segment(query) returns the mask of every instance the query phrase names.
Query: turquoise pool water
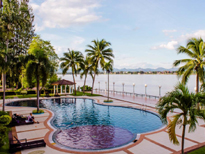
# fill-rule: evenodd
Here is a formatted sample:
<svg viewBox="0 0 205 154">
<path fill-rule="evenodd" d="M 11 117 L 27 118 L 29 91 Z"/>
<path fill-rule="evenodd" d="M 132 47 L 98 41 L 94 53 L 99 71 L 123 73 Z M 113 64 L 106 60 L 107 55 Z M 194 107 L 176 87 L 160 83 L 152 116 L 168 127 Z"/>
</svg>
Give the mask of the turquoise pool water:
<svg viewBox="0 0 205 154">
<path fill-rule="evenodd" d="M 58 130 L 53 134 L 53 140 L 58 144 L 68 148 L 77 149 L 95 150 L 102 149 L 117 147 L 124 145 L 134 140 L 137 134 L 144 133 L 159 129 L 163 125 L 159 117 L 155 114 L 149 112 L 143 111 L 137 109 L 121 107 L 109 106 L 96 104 L 94 100 L 90 99 L 80 99 L 63 98 L 59 99 L 41 100 L 40 106 L 48 109 L 54 112 L 54 117 L 51 121 L 51 125 Z M 24 101 L 20 102 L 16 102 L 7 105 L 18 106 L 35 106 L 35 101 Z"/>
</svg>

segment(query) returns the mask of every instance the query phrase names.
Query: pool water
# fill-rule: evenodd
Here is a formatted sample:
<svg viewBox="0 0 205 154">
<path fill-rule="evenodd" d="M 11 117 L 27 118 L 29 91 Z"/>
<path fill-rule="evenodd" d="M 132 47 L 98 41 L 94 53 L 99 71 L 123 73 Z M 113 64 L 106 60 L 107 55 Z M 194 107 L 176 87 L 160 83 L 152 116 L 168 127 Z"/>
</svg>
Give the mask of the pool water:
<svg viewBox="0 0 205 154">
<path fill-rule="evenodd" d="M 58 144 L 68 148 L 77 149 L 95 150 L 112 148 L 121 146 L 133 141 L 138 133 L 139 134 L 149 132 L 161 128 L 163 125 L 159 117 L 155 114 L 137 109 L 122 107 L 109 106 L 97 104 L 92 99 L 58 98 L 59 99 L 41 100 L 40 106 L 48 109 L 54 112 L 54 117 L 51 121 L 52 126 L 57 129 L 53 136 L 53 140 Z M 31 103 L 24 101 L 12 104 L 8 104 L 14 106 L 30 106 L 28 105 L 35 106 L 35 103 L 31 101 Z"/>
</svg>

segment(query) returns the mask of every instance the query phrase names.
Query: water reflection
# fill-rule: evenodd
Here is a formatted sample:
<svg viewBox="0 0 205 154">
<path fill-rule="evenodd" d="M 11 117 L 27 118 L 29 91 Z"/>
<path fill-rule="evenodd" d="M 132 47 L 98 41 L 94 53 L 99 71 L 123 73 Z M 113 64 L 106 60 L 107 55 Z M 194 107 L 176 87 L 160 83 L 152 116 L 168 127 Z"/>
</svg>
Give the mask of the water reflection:
<svg viewBox="0 0 205 154">
<path fill-rule="evenodd" d="M 91 150 L 96 149 L 103 149 L 116 147 L 127 143 L 133 140 L 134 135 L 130 132 L 129 131 L 111 126 L 107 126 L 103 125 L 102 126 L 86 125 L 88 126 L 84 126 L 74 127 L 66 130 L 62 130 L 58 132 L 55 136 L 55 142 L 68 147 L 76 149 L 87 149 Z"/>
</svg>

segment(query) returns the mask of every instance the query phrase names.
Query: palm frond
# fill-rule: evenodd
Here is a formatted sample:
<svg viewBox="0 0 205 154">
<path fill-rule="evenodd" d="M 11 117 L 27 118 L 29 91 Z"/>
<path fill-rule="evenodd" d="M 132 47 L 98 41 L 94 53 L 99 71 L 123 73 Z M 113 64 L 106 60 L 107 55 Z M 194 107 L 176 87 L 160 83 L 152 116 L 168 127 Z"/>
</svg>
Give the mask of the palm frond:
<svg viewBox="0 0 205 154">
<path fill-rule="evenodd" d="M 176 136 L 175 128 L 176 128 L 177 123 L 179 120 L 179 119 L 182 115 L 182 113 L 178 114 L 177 114 L 173 116 L 173 121 L 172 119 L 168 126 L 168 132 L 170 141 L 174 143 L 173 144 L 179 145 L 179 142 Z"/>
</svg>

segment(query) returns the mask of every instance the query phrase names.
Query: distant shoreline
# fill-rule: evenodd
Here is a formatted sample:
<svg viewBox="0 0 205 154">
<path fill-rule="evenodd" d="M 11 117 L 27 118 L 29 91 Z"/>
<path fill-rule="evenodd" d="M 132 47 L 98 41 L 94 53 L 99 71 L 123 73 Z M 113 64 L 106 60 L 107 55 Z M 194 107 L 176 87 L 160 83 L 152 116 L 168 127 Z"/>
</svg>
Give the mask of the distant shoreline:
<svg viewBox="0 0 205 154">
<path fill-rule="evenodd" d="M 108 74 L 111 75 L 176 75 L 178 74 L 173 74 L 169 73 L 171 74 Z M 71 73 L 67 73 L 65 75 L 73 75 Z M 64 75 L 62 73 L 56 73 L 59 75 Z M 106 74 L 97 74 L 100 75 L 108 75 Z M 193 75 L 195 75 L 194 73 Z M 78 73 L 78 75 L 79 75 L 79 74 Z"/>
</svg>

